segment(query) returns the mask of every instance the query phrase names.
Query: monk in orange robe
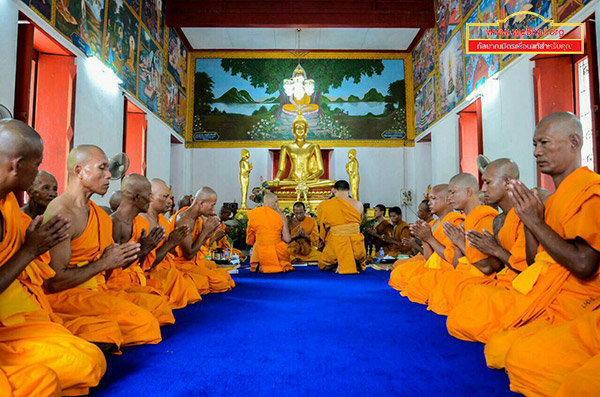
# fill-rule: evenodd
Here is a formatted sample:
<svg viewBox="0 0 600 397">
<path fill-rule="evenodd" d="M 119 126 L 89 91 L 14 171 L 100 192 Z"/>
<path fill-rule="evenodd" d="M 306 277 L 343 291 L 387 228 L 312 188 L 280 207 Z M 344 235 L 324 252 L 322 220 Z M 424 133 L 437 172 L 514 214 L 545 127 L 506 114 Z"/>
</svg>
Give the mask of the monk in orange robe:
<svg viewBox="0 0 600 397">
<path fill-rule="evenodd" d="M 440 237 L 440 241 L 434 236 L 430 226 L 422 221 L 418 221 L 410 227 L 411 233 L 423 242 L 424 256 L 428 259 L 424 264 L 425 269 L 417 272 L 406 282 L 407 284 L 405 289 L 401 290 L 401 295 L 408 297 L 411 301 L 423 304 L 427 304 L 429 297 L 431 291 L 437 283 L 439 278 L 442 273 L 454 269 L 455 255 L 460 255 L 455 252 L 456 247 L 445 232 L 451 223 L 457 230 L 460 225 L 461 227 L 464 220 L 464 216 L 453 211 L 452 215 L 448 213 L 437 228 L 442 228 L 443 233 L 436 233 Z M 449 199 L 449 189 L 448 185 L 437 185 L 432 191 L 430 200 L 432 210 L 437 213 L 438 205 L 442 207 L 447 204 L 447 210 L 452 208 Z"/>
<path fill-rule="evenodd" d="M 111 175 L 108 169 L 108 161 L 102 149 L 92 145 L 83 145 L 72 149 L 67 160 L 68 184 L 65 192 L 50 203 L 44 215 L 46 220 L 57 214 L 70 220 L 69 239 L 58 244 L 50 250 L 50 265 L 56 273 L 53 278 L 46 280 L 47 298 L 55 312 L 62 314 L 98 317 L 116 322 L 119 326 L 122 335 L 123 345 L 130 345 L 160 342 L 161 336 L 158 320 L 148 311 L 124 299 L 107 292 L 104 273 L 121 267 L 136 260 L 141 246 L 136 243 L 115 244 L 112 235 L 112 222 L 107 213 L 89 199 L 94 194 L 105 194 L 108 189 Z M 107 339 L 98 342 L 113 343 L 107 334 Z"/>
<path fill-rule="evenodd" d="M 418 216 L 421 221 L 427 223 L 431 229 L 433 237 L 438 241 L 447 238 L 444 233 L 442 224 L 446 222 L 454 223 L 459 226 L 465 217 L 455 212 L 454 212 L 448 201 L 448 193 L 447 189 L 448 185 L 443 184 L 434 186 L 430 193 L 427 202 L 427 206 L 423 201 L 419 206 Z M 427 243 L 422 242 L 422 247 L 418 245 L 414 237 L 403 241 L 407 244 L 421 252 L 412 258 L 396 260 L 395 264 L 390 276 L 389 285 L 396 290 L 401 291 L 405 289 L 410 279 L 418 275 L 425 273 L 429 269 L 425 264 L 434 251 L 428 246 L 427 257 L 424 256 Z M 433 213 L 437 218 L 430 219 Z"/>
<path fill-rule="evenodd" d="M 237 255 L 242 261 L 245 257 L 242 252 L 232 247 L 229 241 L 228 236 L 231 228 L 227 226 L 225 222 L 229 221 L 231 217 L 232 211 L 229 207 L 222 206 L 219 212 L 220 225 L 216 232 L 210 237 L 202 248 L 203 254 L 206 256 L 214 257 L 214 253 L 218 248 L 222 253 L 228 252 L 230 256 Z"/>
<path fill-rule="evenodd" d="M 440 275 L 435 286 L 431 290 L 428 301 L 428 309 L 440 315 L 447 315 L 452 308 L 461 300 L 464 290 L 475 284 L 495 284 L 494 274 L 501 269 L 502 264 L 497 258 L 489 256 L 471 246 L 463 233 L 455 226 L 449 223 L 443 225 L 445 233 L 455 245 L 456 250 L 453 264 L 454 270 L 446 272 Z M 466 216 L 463 224 L 465 232 L 474 231 L 481 233 L 488 231 L 493 231 L 493 219 L 498 215 L 498 211 L 487 205 L 480 205 L 478 180 L 472 175 L 467 173 L 461 173 L 451 179 L 449 185 L 449 202 L 455 210 L 463 212 Z"/>
<path fill-rule="evenodd" d="M 594 378 L 598 379 L 600 363 L 597 358 L 600 354 L 600 308 L 592 312 L 579 317 L 574 320 L 559 325 L 547 326 L 529 336 L 516 340 L 509 350 L 506 359 L 506 369 L 509 374 L 512 390 L 518 393 L 529 395 L 555 396 L 570 375 L 578 377 L 594 368 L 596 372 L 590 372 Z M 569 396 L 592 395 L 600 395 L 600 381 L 591 384 L 585 379 L 578 385 L 571 380 L 569 388 L 576 387 L 571 394 L 564 394 Z M 574 373 L 584 366 L 588 366 L 579 374 Z"/>
<path fill-rule="evenodd" d="M 149 230 L 160 225 L 165 231 L 166 236 L 158 246 L 146 255 L 142 265 L 150 285 L 153 285 L 169 297 L 169 303 L 172 308 L 179 308 L 201 301 L 200 292 L 196 286 L 193 277 L 202 281 L 202 292 L 207 293 L 209 289 L 208 278 L 200 275 L 194 276 L 178 270 L 174 262 L 174 257 L 171 252 L 189 235 L 189 228 L 185 226 L 172 230 L 169 222 L 163 214 L 170 208 L 172 203 L 169 186 L 163 180 L 155 178 L 151 180 L 152 192 L 152 198 L 148 211 L 139 215 L 134 220 L 133 231 L 134 239 L 138 239 L 143 230 Z"/>
<path fill-rule="evenodd" d="M 220 222 L 213 211 L 217 200 L 217 193 L 209 187 L 203 187 L 197 193 L 191 206 L 180 210 L 173 216 L 172 221 L 173 230 L 186 225 L 192 231 L 178 246 L 175 251 L 175 263 L 178 268 L 186 272 L 192 272 L 207 277 L 209 281 L 210 293 L 227 292 L 236 286 L 227 269 L 219 269 L 214 262 L 207 259 L 201 249 L 205 242 L 219 228 Z M 201 216 L 207 217 L 205 222 Z"/>
<path fill-rule="evenodd" d="M 367 233 L 372 237 L 372 241 L 375 249 L 373 256 L 378 256 L 382 248 L 386 254 L 393 245 L 393 244 L 387 241 L 392 237 L 393 229 L 393 225 L 385 219 L 387 209 L 383 204 L 379 204 L 374 207 L 374 216 L 375 222 L 372 227 L 367 228 Z"/>
<path fill-rule="evenodd" d="M 315 248 L 319 243 L 319 233 L 316 221 L 311 216 L 307 217 L 305 205 L 301 202 L 298 202 L 293 205 L 294 216 L 289 222 L 291 240 L 288 245 L 288 250 L 290 254 L 290 259 L 292 263 L 297 262 L 318 262 L 321 252 Z"/>
<path fill-rule="evenodd" d="M 325 245 L 319 261 L 319 269 L 324 270 L 335 270 L 341 274 L 356 274 L 366 270 L 366 252 L 364 242 L 364 237 L 360 231 L 360 226 L 363 216 L 363 206 L 361 202 L 349 197 L 350 187 L 349 182 L 342 180 L 337 180 L 332 190 L 334 197 L 320 203 L 317 209 L 317 220 L 320 231 L 320 238 Z"/>
<path fill-rule="evenodd" d="M 27 189 L 35 179 L 43 154 L 43 144 L 39 135 L 27 125 L 17 120 L 1 120 L 0 126 L 0 229 L 3 233 L 0 242 L 0 372 L 0 392 L 4 395 L 27 396 L 34 395 L 54 395 L 58 388 L 54 378 L 58 377 L 64 395 L 85 395 L 90 387 L 96 386 L 106 370 L 106 362 L 100 349 L 80 338 L 73 336 L 67 329 L 51 320 L 51 313 L 43 309 L 44 295 L 39 283 L 30 283 L 30 279 L 41 280 L 52 275 L 52 270 L 44 263 L 34 263 L 35 259 L 57 244 L 68 239 L 69 221 L 60 216 L 54 216 L 42 226 L 42 218 L 38 217 L 27 226 L 21 220 L 23 216 L 13 192 Z"/>
<path fill-rule="evenodd" d="M 139 214 L 148 210 L 151 198 L 151 185 L 147 178 L 138 174 L 130 174 L 123 179 L 121 188 L 122 194 L 121 202 L 116 212 L 111 215 L 112 221 L 112 233 L 114 241 L 121 244 L 133 241 L 140 244 L 140 251 L 136 260 L 122 269 L 115 269 L 107 275 L 106 285 L 109 291 L 114 292 L 116 296 L 126 299 L 151 312 L 158 320 L 160 325 L 170 325 L 176 322 L 168 303 L 168 299 L 157 289 L 148 284 L 145 273 L 141 268 L 141 264 L 150 251 L 154 250 L 165 237 L 164 230 L 160 225 L 148 230 L 141 229 L 134 233 L 134 221 Z"/>
<path fill-rule="evenodd" d="M 393 227 L 391 236 L 384 236 L 383 238 L 389 245 L 384 248 L 385 254 L 396 258 L 399 255 L 410 255 L 413 249 L 410 245 L 404 243 L 402 242 L 411 238 L 409 223 L 402 221 L 402 212 L 400 208 L 396 206 L 389 209 L 390 220 Z"/>
<path fill-rule="evenodd" d="M 287 218 L 279 209 L 277 196 L 272 193 L 266 192 L 263 196 L 263 206 L 251 210 L 247 212 L 248 220 L 246 239 L 246 244 L 253 246 L 250 263 L 251 265 L 251 271 L 265 273 L 276 273 L 293 271 L 294 269 L 290 261 L 290 255 L 288 251 L 287 244 L 291 238 L 289 230 Z"/>
<path fill-rule="evenodd" d="M 465 296 L 464 300 L 455 310 L 464 305 L 474 310 L 469 314 L 462 309 L 456 317 L 451 314 L 448 319 L 448 329 L 454 335 L 462 339 L 488 341 L 485 350 L 488 367 L 503 368 L 507 350 L 515 340 L 533 333 L 549 324 L 557 324 L 571 320 L 600 306 L 600 285 L 597 273 L 600 260 L 600 239 L 597 233 L 600 227 L 600 220 L 596 215 L 600 209 L 600 176 L 580 166 L 580 150 L 582 142 L 582 130 L 580 121 L 572 113 L 560 112 L 546 117 L 536 127 L 534 138 L 534 155 L 541 171 L 551 176 L 557 189 L 544 205 L 537 192 L 531 192 L 520 182 L 512 180 L 509 189 L 515 210 L 525 227 L 527 256 L 536 251 L 535 262 L 512 281 L 512 287 L 508 289 L 498 289 L 483 299 L 481 293 L 475 297 L 479 299 L 476 304 L 470 302 L 470 290 Z"/>
</svg>

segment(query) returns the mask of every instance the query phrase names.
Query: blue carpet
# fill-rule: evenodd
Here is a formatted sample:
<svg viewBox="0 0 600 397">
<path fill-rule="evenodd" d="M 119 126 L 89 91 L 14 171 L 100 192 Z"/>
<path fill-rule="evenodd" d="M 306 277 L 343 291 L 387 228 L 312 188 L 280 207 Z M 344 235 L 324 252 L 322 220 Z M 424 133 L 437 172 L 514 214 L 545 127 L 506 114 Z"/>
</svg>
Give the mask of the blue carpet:
<svg viewBox="0 0 600 397">
<path fill-rule="evenodd" d="M 356 396 L 379 395 L 432 395 L 436 394 L 501 396 L 510 394 L 505 372 L 486 369 L 483 353 L 483 345 L 456 340 L 447 334 L 444 317 L 426 311 L 424 306 L 412 303 L 387 286 L 389 273 L 370 270 L 360 275 L 340 275 L 320 272 L 312 266 L 289 274 L 257 275 L 245 270 L 235 277 L 237 287 L 230 292 L 202 297 L 204 301 L 175 312 L 177 323 L 172 327 L 163 327 L 163 343 L 122 349 L 123 355 L 109 357 L 108 371 L 100 386 L 91 392 L 95 396 L 221 396 L 237 395 L 254 396 Z"/>
</svg>

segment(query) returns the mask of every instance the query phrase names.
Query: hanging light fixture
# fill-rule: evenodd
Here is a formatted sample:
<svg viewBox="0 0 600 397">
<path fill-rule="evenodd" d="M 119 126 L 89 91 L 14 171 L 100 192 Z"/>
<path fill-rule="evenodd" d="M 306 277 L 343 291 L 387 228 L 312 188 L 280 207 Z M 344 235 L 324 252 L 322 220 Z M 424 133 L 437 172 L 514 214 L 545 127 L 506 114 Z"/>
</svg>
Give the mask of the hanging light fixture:
<svg viewBox="0 0 600 397">
<path fill-rule="evenodd" d="M 284 91 L 288 97 L 292 97 L 299 101 L 306 95 L 311 96 L 314 92 L 315 85 L 313 79 L 307 79 L 306 73 L 304 69 L 301 65 L 298 58 L 298 64 L 294 70 L 290 79 L 284 79 L 283 83 Z M 297 30 L 297 53 L 299 53 L 300 47 L 300 34 L 303 29 L 299 28 Z"/>
</svg>

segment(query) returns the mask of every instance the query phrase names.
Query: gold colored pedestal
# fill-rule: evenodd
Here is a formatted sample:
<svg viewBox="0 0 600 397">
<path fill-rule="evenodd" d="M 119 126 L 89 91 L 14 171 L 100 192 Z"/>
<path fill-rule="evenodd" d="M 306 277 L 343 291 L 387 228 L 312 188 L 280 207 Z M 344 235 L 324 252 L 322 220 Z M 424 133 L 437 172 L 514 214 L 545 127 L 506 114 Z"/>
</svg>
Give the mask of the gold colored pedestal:
<svg viewBox="0 0 600 397">
<path fill-rule="evenodd" d="M 309 211 L 315 211 L 319 203 L 331 197 L 331 190 L 329 189 L 314 188 L 309 190 L 307 196 L 309 201 L 304 203 Z M 292 189 L 272 189 L 272 192 L 277 195 L 279 204 L 279 206 L 282 210 L 287 208 L 291 211 L 293 211 L 293 206 L 297 201 L 297 192 Z"/>
</svg>

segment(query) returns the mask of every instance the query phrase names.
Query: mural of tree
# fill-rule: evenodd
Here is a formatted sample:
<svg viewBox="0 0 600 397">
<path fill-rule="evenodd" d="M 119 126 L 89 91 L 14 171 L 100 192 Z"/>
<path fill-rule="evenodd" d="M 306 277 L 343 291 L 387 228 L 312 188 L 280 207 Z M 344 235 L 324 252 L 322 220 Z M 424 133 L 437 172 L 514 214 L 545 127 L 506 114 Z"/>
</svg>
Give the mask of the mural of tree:
<svg viewBox="0 0 600 397">
<path fill-rule="evenodd" d="M 397 80 L 397 81 L 390 83 L 388 89 L 387 93 L 388 95 L 384 98 L 387 103 L 386 107 L 389 111 L 393 111 L 395 107 L 397 109 L 402 109 L 406 107 L 405 86 L 405 80 Z"/>
<path fill-rule="evenodd" d="M 211 106 L 214 100 L 214 95 L 212 91 L 214 86 L 214 82 L 212 78 L 205 72 L 195 72 L 195 87 L 194 110 L 194 114 L 202 114 L 209 113 L 212 108 Z"/>
</svg>

